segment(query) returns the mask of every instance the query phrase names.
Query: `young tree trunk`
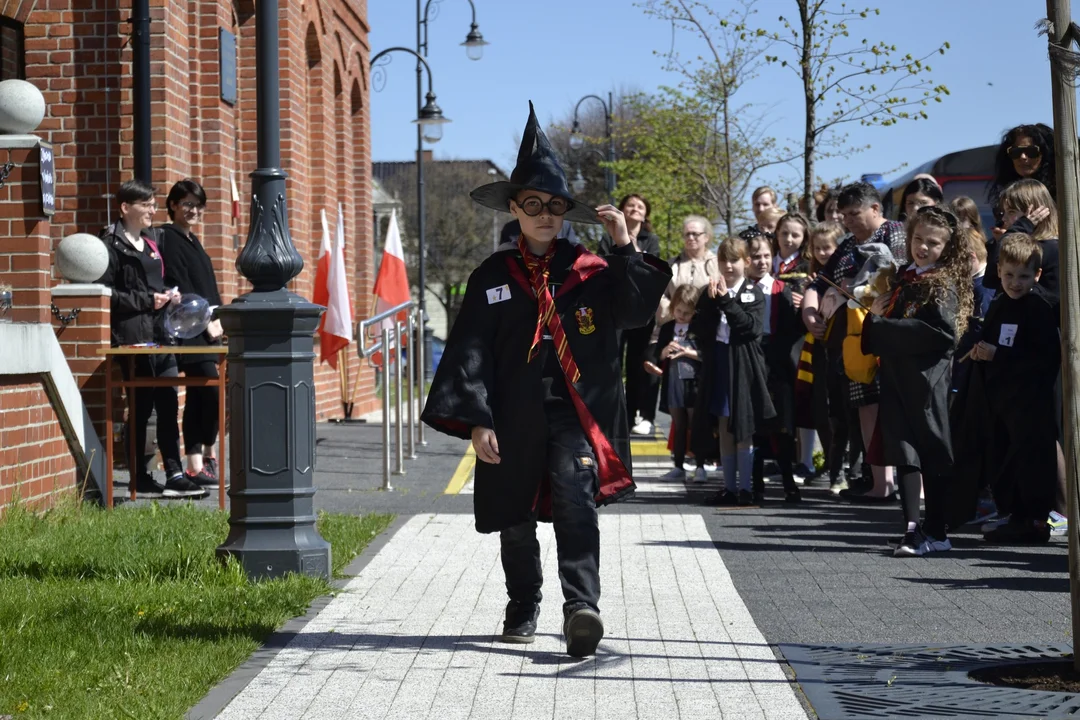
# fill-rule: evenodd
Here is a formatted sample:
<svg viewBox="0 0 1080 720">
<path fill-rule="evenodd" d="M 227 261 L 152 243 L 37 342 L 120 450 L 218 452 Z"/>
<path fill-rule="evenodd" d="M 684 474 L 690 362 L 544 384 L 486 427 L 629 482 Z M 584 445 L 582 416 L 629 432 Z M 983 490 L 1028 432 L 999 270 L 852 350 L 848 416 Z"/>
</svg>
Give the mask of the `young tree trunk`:
<svg viewBox="0 0 1080 720">
<path fill-rule="evenodd" d="M 798 4 L 802 29 L 802 42 L 801 73 L 804 87 L 805 109 L 804 164 L 804 199 L 807 215 L 812 218 L 815 212 L 813 194 L 815 179 L 815 150 L 817 130 L 816 125 L 816 90 L 811 70 L 814 29 L 808 5 L 809 0 L 798 0 Z"/>
<path fill-rule="evenodd" d="M 732 179 L 732 165 L 730 143 L 729 92 L 725 82 L 723 90 L 723 116 L 724 130 L 723 134 L 724 142 L 724 170 L 725 174 L 724 185 L 726 197 L 725 217 L 728 236 L 734 236 L 732 198 L 733 194 Z"/>
<path fill-rule="evenodd" d="M 1077 211 L 1080 199 L 1080 175 L 1078 171 L 1077 114 L 1075 87 L 1068 77 L 1060 59 L 1056 59 L 1051 53 L 1052 96 L 1057 150 L 1056 160 L 1060 238 L 1061 278 L 1061 323 L 1063 351 L 1062 372 L 1065 428 L 1063 449 L 1066 463 L 1067 511 L 1069 522 L 1080 526 L 1080 500 L 1078 490 L 1080 478 L 1080 408 L 1075 395 L 1080 385 L 1080 316 L 1080 290 L 1077 279 L 1080 274 L 1080 216 Z M 1050 44 L 1066 50 L 1072 45 L 1070 33 L 1071 9 L 1069 0 L 1047 0 L 1047 16 L 1052 23 L 1048 36 Z M 1070 587 L 1073 633 L 1080 631 L 1080 543 L 1074 530 L 1068 537 Z M 1080 653 L 1074 653 L 1074 669 L 1080 670 Z"/>
</svg>

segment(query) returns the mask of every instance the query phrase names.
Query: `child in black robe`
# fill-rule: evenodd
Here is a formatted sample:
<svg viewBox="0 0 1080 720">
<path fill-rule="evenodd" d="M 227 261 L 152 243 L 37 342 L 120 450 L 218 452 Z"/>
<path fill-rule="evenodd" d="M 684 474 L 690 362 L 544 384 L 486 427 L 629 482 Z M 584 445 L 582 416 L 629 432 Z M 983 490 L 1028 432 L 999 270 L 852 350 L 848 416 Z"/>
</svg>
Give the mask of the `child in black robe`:
<svg viewBox="0 0 1080 720">
<path fill-rule="evenodd" d="M 875 442 L 879 442 L 883 464 L 897 467 L 906 532 L 893 554 L 898 557 L 918 556 L 952 549 L 947 534 L 950 478 L 953 460 L 948 410 L 951 385 L 951 363 L 957 337 L 962 334 L 971 310 L 970 261 L 960 234 L 958 220 L 951 212 L 935 206 L 921 208 L 908 223 L 908 253 L 913 262 L 899 275 L 899 283 L 891 291 L 876 298 L 864 323 L 861 342 L 863 353 L 878 356 L 880 364 L 877 374 L 881 390 L 881 404 Z M 925 488 L 926 518 L 920 528 L 920 490 Z"/>
<path fill-rule="evenodd" d="M 658 371 L 662 378 L 659 410 L 671 416 L 672 453 L 674 468 L 664 475 L 664 479 L 685 480 L 684 465 L 696 401 L 698 377 L 702 371 L 697 339 L 691 328 L 701 290 L 692 285 L 684 284 L 677 287 L 672 294 L 670 308 L 674 317 L 659 328 L 657 342 L 650 347 L 648 359 L 645 363 L 645 371 L 655 375 Z M 694 476 L 694 483 L 702 484 L 708 481 L 703 459 L 695 458 L 696 468 Z"/>
<path fill-rule="evenodd" d="M 563 171 L 530 106 L 530 115 L 511 181 L 493 183 L 474 190 L 470 196 L 483 206 L 511 212 L 522 225 L 519 242 L 502 246 L 471 274 L 459 316 L 451 331 L 421 419 L 432 428 L 471 441 L 476 453 L 474 512 L 478 532 L 500 532 L 501 556 L 509 599 L 500 640 L 513 643 L 533 642 L 541 599 L 541 555 L 536 533 L 536 521 L 553 521 L 563 595 L 564 632 L 569 656 L 592 656 L 604 633 L 598 605 L 600 596 L 598 507 L 633 493 L 627 420 L 618 353 L 618 331 L 645 325 L 653 317 L 672 274 L 666 263 L 633 248 L 621 211 L 609 204 L 594 210 L 571 199 Z M 609 257 L 601 258 L 560 236 L 565 221 L 603 223 L 615 246 Z"/>
<path fill-rule="evenodd" d="M 700 341 L 699 352 L 702 362 L 702 375 L 699 383 L 692 435 L 695 457 L 721 457 L 725 487 L 708 500 L 708 504 L 748 506 L 751 502 L 752 436 L 776 415 L 767 387 L 767 372 L 761 344 L 765 305 L 764 295 L 745 275 L 749 258 L 746 241 L 736 237 L 723 241 L 717 252 L 721 274 L 700 297 L 692 329 Z"/>
<path fill-rule="evenodd" d="M 984 439 L 981 469 L 987 475 L 1000 514 L 1010 514 L 1009 522 L 984 534 L 987 541 L 1005 544 L 1047 543 L 1051 533 L 1046 519 L 1053 506 L 1057 480 L 1057 424 L 1055 414 L 1055 386 L 1060 366 L 1061 349 L 1056 298 L 1039 283 L 1042 244 L 1025 234 L 1011 233 L 1002 238 L 998 260 L 998 273 L 1003 292 L 992 301 L 984 323 L 983 338 L 973 349 L 970 356 L 976 361 L 968 390 L 969 422 L 976 423 Z"/>
<path fill-rule="evenodd" d="M 754 504 L 760 504 L 765 501 L 764 486 L 764 464 L 767 456 L 776 460 L 782 479 L 786 503 L 800 502 L 801 498 L 794 476 L 795 452 L 795 405 L 794 388 L 799 353 L 806 329 L 794 299 L 791 288 L 770 274 L 769 270 L 773 265 L 772 245 L 766 237 L 758 236 L 748 241 L 748 249 L 750 253 L 749 278 L 762 292 L 765 300 L 762 347 L 767 369 L 767 385 L 770 398 L 777 415 L 755 435 L 752 476 Z"/>
</svg>

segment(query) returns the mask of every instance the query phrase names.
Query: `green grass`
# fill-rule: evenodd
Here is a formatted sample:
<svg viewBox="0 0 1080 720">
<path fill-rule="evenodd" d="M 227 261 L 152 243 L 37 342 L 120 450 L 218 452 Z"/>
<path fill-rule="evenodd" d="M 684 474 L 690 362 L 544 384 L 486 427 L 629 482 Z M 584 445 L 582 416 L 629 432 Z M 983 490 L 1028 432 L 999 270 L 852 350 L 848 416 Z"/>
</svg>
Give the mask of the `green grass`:
<svg viewBox="0 0 1080 720">
<path fill-rule="evenodd" d="M 0 522 L 0 717 L 9 714 L 17 718 L 180 718 L 215 685 L 248 657 L 285 620 L 304 613 L 311 601 L 333 589 L 322 580 L 299 576 L 263 582 L 249 582 L 235 562 L 225 566 L 215 558 L 214 549 L 226 535 L 227 515 L 182 504 L 105 511 L 68 502 L 55 510 L 36 515 L 16 506 Z M 335 576 L 390 522 L 393 516 L 371 514 L 361 517 L 321 514 L 318 530 L 331 543 Z"/>
</svg>

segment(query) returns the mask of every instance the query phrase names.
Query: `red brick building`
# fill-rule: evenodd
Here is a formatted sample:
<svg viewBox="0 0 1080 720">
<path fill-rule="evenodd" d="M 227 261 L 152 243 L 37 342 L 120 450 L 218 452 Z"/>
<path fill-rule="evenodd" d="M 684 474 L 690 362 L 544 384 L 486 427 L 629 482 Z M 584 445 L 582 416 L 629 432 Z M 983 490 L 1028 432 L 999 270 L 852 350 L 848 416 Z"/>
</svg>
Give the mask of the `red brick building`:
<svg viewBox="0 0 1080 720">
<path fill-rule="evenodd" d="M 16 165 L 0 194 L 0 283 L 14 286 L 14 320 L 50 323 L 51 288 L 60 280 L 52 272 L 52 248 L 73 231 L 96 233 L 117 215 L 109 195 L 133 173 L 130 2 L 97 0 L 0 0 L 0 80 L 21 76 L 43 91 L 47 114 L 36 134 L 53 145 L 56 171 L 56 212 L 50 219 L 41 212 L 36 149 L 0 151 Z M 192 176 L 205 187 L 209 202 L 199 234 L 214 262 L 226 303 L 247 289 L 233 264 L 247 233 L 251 172 L 256 166 L 255 23 L 253 0 L 151 0 L 151 41 L 153 182 L 159 193 L 159 222 L 167 222 L 163 199 L 173 181 Z M 281 0 L 281 135 L 283 168 L 288 174 L 289 223 L 292 237 L 306 264 L 290 289 L 310 299 L 321 238 L 320 210 L 325 210 L 333 229 L 339 201 L 345 208 L 347 266 L 355 281 L 352 295 L 357 314 L 369 309 L 375 267 L 372 228 L 366 0 Z M 41 384 L 35 377 L 0 376 L 0 507 L 14 494 L 34 498 L 73 481 L 73 467 Z M 100 371 L 91 351 L 102 338 L 90 311 L 64 332 L 64 349 L 76 371 L 89 405 L 96 406 Z M 336 371 L 317 365 L 317 417 L 325 419 L 343 415 Z M 359 362 L 352 347 L 349 378 L 358 378 L 355 415 L 376 407 L 373 373 Z M 230 173 L 234 172 L 241 199 L 241 219 L 231 218 Z M 230 36 L 235 39 L 235 77 L 231 71 Z M 57 304 L 65 313 L 75 304 L 67 298 Z M 86 347 L 75 341 L 84 333 Z"/>
</svg>

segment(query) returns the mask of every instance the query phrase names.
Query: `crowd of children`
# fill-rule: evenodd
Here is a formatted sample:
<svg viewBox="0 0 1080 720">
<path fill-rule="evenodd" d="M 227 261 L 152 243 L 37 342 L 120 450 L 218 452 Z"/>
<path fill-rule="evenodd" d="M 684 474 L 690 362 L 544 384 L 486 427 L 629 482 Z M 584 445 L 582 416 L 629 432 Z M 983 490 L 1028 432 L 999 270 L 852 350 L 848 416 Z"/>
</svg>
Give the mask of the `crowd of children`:
<svg viewBox="0 0 1080 720">
<path fill-rule="evenodd" d="M 1063 479 L 1060 442 L 1060 349 L 1057 291 L 1057 212 L 1050 191 L 1035 178 L 1022 178 L 999 191 L 1000 227 L 987 239 L 975 201 L 959 197 L 947 205 L 936 182 L 921 176 L 903 194 L 901 222 L 885 219 L 877 190 L 865 183 L 853 183 L 830 195 L 816 225 L 801 215 L 756 206 L 766 187 L 754 194 L 758 225 L 722 241 L 716 252 L 719 272 L 705 284 L 673 283 L 668 316 L 646 366 L 662 377 L 661 411 L 671 414 L 674 468 L 666 478 L 684 479 L 686 457 L 693 455 L 695 482 L 705 482 L 710 464 L 719 459 L 724 487 L 707 501 L 718 506 L 765 503 L 764 463 L 775 461 L 786 502 L 801 502 L 797 468 L 805 486 L 826 475 L 833 494 L 857 503 L 898 503 L 902 510 L 903 536 L 892 545 L 898 558 L 950 550 L 949 532 L 978 519 L 988 542 L 1046 543 L 1061 509 Z M 824 461 L 809 472 L 800 460 L 812 452 L 817 433 Z"/>
</svg>

